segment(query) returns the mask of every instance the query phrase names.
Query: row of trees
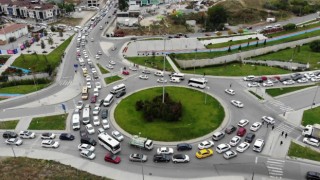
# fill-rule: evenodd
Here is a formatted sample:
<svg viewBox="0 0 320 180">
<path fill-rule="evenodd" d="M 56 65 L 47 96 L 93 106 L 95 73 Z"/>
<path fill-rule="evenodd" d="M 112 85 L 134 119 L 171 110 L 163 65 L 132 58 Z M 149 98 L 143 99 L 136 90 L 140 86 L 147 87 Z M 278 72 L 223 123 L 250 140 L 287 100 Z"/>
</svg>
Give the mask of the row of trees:
<svg viewBox="0 0 320 180">
<path fill-rule="evenodd" d="M 320 7 L 320 2 L 316 2 L 310 3 L 306 0 L 275 0 L 271 1 L 266 1 L 264 5 L 263 6 L 264 8 L 272 10 L 281 10 L 290 11 L 295 14 L 300 16 L 303 15 L 317 12 L 317 11 Z"/>
</svg>

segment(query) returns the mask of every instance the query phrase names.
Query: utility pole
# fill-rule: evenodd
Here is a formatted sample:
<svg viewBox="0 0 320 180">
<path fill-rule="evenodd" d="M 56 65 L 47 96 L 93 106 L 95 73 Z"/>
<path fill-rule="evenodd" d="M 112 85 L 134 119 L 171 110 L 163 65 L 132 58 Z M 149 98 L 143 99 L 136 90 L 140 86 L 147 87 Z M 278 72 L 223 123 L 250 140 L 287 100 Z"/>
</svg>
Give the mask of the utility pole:
<svg viewBox="0 0 320 180">
<path fill-rule="evenodd" d="M 164 53 L 163 62 L 163 75 L 165 72 L 165 68 L 166 54 L 165 49 L 166 51 L 166 39 L 165 35 L 163 39 L 164 41 L 164 50 L 163 55 Z M 164 105 L 165 101 L 165 86 L 163 82 L 162 84 L 163 88 L 163 93 L 162 102 Z"/>
</svg>

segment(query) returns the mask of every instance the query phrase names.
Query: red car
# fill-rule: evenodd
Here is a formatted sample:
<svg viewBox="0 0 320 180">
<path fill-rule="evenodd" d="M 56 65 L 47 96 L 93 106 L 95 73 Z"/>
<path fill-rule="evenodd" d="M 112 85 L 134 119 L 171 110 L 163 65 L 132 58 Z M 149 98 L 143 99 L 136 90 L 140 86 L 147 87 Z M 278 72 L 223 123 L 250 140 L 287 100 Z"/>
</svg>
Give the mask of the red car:
<svg viewBox="0 0 320 180">
<path fill-rule="evenodd" d="M 104 160 L 112 163 L 119 164 L 121 160 L 121 158 L 120 157 L 110 153 L 106 153 L 105 158 L 104 156 Z"/>
<path fill-rule="evenodd" d="M 124 75 L 129 75 L 129 71 L 125 70 L 123 70 L 122 73 Z"/>
<path fill-rule="evenodd" d="M 91 99 L 91 103 L 96 103 L 97 99 L 97 96 L 92 96 Z"/>
</svg>

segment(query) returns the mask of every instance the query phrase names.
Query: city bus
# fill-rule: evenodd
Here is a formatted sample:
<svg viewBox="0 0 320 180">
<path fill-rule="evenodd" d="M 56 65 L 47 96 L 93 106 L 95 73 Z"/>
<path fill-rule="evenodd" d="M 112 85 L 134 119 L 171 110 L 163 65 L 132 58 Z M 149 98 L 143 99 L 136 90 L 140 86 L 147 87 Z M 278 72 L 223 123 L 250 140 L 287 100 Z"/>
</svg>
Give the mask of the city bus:
<svg viewBox="0 0 320 180">
<path fill-rule="evenodd" d="M 83 86 L 82 91 L 82 97 L 81 95 L 82 100 L 87 100 L 88 98 L 88 94 L 89 96 L 88 91 L 88 90 L 87 86 Z"/>
<path fill-rule="evenodd" d="M 204 89 L 206 86 L 206 80 L 203 78 L 190 78 L 188 82 L 188 85 L 191 86 Z"/>
<path fill-rule="evenodd" d="M 116 154 L 120 152 L 121 151 L 120 142 L 119 142 L 105 132 L 98 134 L 98 140 L 100 145 L 101 145 L 109 151 L 114 154 Z"/>
</svg>

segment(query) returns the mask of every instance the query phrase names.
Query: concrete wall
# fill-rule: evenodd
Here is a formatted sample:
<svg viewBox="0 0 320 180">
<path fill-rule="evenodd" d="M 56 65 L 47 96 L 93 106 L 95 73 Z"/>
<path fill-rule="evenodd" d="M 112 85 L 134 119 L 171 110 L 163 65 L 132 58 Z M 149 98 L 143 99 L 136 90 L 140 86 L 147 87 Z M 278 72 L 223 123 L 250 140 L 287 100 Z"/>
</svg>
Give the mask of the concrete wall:
<svg viewBox="0 0 320 180">
<path fill-rule="evenodd" d="M 181 68 L 202 67 L 227 63 L 231 62 L 238 61 L 260 55 L 266 54 L 272 52 L 276 52 L 280 50 L 288 48 L 288 47 L 293 48 L 297 46 L 298 45 L 302 46 L 301 45 L 309 43 L 315 40 L 319 40 L 320 36 L 315 36 L 317 37 L 313 37 L 296 41 L 281 44 L 277 45 L 269 46 L 262 48 L 257 49 L 238 53 L 233 54 L 214 58 L 213 59 L 183 60 L 177 60 L 176 58 L 176 62 L 179 64 L 180 68 Z M 261 43 L 259 46 L 263 46 Z"/>
<path fill-rule="evenodd" d="M 29 75 L 25 75 L 20 77 L 21 76 L 8 76 L 8 81 L 19 80 L 33 79 L 34 77 L 35 79 L 42 78 L 48 78 L 49 76 L 49 74 L 47 73 L 39 73 L 32 75 L 33 74 Z"/>
</svg>

